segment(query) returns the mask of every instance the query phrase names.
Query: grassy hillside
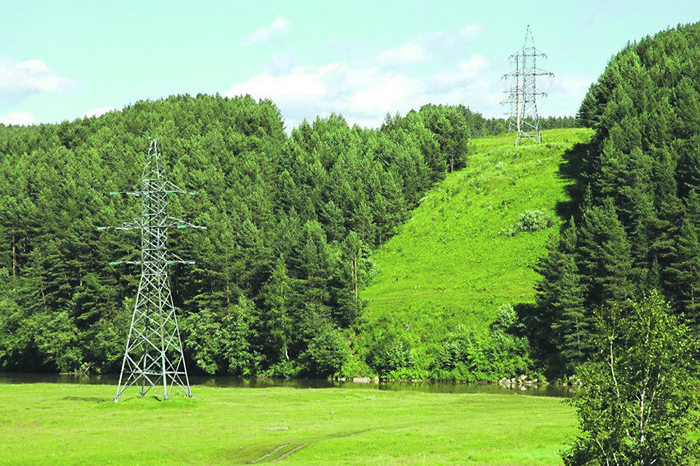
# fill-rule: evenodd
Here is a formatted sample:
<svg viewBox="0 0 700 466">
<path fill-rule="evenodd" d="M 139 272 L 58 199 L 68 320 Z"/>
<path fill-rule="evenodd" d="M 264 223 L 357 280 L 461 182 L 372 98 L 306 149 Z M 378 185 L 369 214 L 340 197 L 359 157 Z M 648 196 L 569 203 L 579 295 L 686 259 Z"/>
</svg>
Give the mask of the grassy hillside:
<svg viewBox="0 0 700 466">
<path fill-rule="evenodd" d="M 374 257 L 380 271 L 362 296 L 369 303 L 364 316 L 366 328 L 375 327 L 377 322 L 389 320 L 398 328 L 404 329 L 410 340 L 426 343 L 440 340 L 459 325 L 483 328 L 495 319 L 498 307 L 504 304 L 533 301 L 533 286 L 538 276 L 532 268 L 543 251 L 549 235 L 556 232 L 563 221 L 554 213 L 557 204 L 568 200 L 565 188 L 570 181 L 561 174 L 565 154 L 577 143 L 588 141 L 593 133 L 586 129 L 545 130 L 542 144 L 513 147 L 513 136 L 501 136 L 474 140 L 467 168 L 454 173 L 430 191 L 398 234 L 379 250 Z M 552 220 L 551 227 L 535 232 L 521 232 L 512 236 L 502 233 L 511 229 L 521 215 L 530 210 L 545 210 Z"/>
</svg>

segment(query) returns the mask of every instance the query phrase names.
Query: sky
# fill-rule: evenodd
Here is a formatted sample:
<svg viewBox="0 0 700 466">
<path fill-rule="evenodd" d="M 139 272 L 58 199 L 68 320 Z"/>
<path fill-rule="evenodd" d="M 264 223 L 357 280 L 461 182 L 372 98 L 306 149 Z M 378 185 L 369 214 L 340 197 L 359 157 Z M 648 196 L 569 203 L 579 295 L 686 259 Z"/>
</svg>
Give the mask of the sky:
<svg viewBox="0 0 700 466">
<path fill-rule="evenodd" d="M 378 128 L 387 114 L 404 114 L 425 104 L 465 105 L 487 117 L 502 117 L 507 109 L 501 103 L 508 82 L 501 77 L 513 69 L 508 57 L 521 48 L 529 25 L 537 48 L 548 56 L 537 65 L 555 76 L 538 78 L 538 87 L 548 95 L 538 100 L 539 116 L 574 116 L 588 87 L 601 74 L 610 58 L 629 42 L 677 25 L 700 21 L 700 0 L 597 0 L 519 1 L 427 0 L 279 1 L 167 0 L 132 1 L 10 0 L 0 2 L 0 124 L 41 124 L 95 116 L 145 100 L 155 100 L 175 94 L 217 94 L 230 97 L 245 94 L 274 100 L 282 113 L 287 131 L 304 121 L 340 112 L 349 123 Z"/>
</svg>

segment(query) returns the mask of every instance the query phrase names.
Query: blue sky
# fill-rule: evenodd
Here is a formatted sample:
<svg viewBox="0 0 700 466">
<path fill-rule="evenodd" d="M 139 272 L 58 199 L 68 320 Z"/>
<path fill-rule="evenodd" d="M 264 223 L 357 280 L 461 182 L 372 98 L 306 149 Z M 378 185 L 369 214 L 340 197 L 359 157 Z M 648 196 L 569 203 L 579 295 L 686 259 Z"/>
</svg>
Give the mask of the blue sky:
<svg viewBox="0 0 700 466">
<path fill-rule="evenodd" d="M 213 1 L 55 1 L 20 0 L 0 3 L 0 124 L 52 123 L 100 114 L 145 99 L 157 99 L 174 94 L 216 93 L 231 96 L 249 93 L 257 98 L 271 97 L 279 107 L 289 129 L 303 120 L 341 112 L 349 122 L 372 127 L 378 126 L 387 114 L 403 113 L 427 103 L 464 104 L 488 117 L 501 116 L 506 110 L 501 104 L 505 83 L 500 77 L 511 69 L 507 57 L 522 46 L 527 26 L 531 26 L 537 47 L 549 56 L 541 67 L 556 73 L 553 79 L 542 79 L 538 85 L 550 95 L 539 103 L 540 115 L 574 115 L 589 84 L 602 72 L 609 59 L 628 42 L 676 25 L 700 21 L 700 0 L 651 1 L 645 0 L 520 1 L 420 0 L 390 1 Z"/>
</svg>

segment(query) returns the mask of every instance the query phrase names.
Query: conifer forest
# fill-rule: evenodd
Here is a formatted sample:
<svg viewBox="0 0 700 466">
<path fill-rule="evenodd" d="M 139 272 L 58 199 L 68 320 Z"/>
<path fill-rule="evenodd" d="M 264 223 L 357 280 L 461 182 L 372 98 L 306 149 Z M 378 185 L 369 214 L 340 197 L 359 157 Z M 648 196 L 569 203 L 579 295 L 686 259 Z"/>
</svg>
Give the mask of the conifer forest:
<svg viewBox="0 0 700 466">
<path fill-rule="evenodd" d="M 508 133 L 506 120 L 485 118 L 474 108 L 427 104 L 404 115 L 388 115 L 378 130 L 350 126 L 340 113 L 306 122 L 288 132 L 274 101 L 214 95 L 177 95 L 154 101 L 139 101 L 119 111 L 57 124 L 0 127 L 0 371 L 119 373 L 140 271 L 136 265 L 109 265 L 138 255 L 139 234 L 97 230 L 140 215 L 135 200 L 109 194 L 138 184 L 150 137 L 158 137 L 169 180 L 198 195 L 168 198 L 171 215 L 208 228 L 196 234 L 173 231 L 168 245 L 173 254 L 196 262 L 171 266 L 170 273 L 188 369 L 196 374 L 283 378 L 374 377 L 393 379 L 491 381 L 523 375 L 544 380 L 568 380 L 581 364 L 598 359 L 601 338 L 607 335 L 600 309 L 621 308 L 657 293 L 677 319 L 697 335 L 700 323 L 700 24 L 672 28 L 628 44 L 614 56 L 584 98 L 576 117 L 541 119 L 543 129 L 578 128 L 581 139 L 563 152 L 560 169 L 569 198 L 557 204 L 553 215 L 527 210 L 511 230 L 493 236 L 480 253 L 507 246 L 513 238 L 539 234 L 550 237 L 538 260 L 526 266 L 537 273 L 527 293 L 507 302 L 496 301 L 476 320 L 451 318 L 449 326 L 421 326 L 393 315 L 391 304 L 374 310 L 366 290 L 383 274 L 398 285 L 406 278 L 375 260 L 387 243 L 405 234 L 417 208 L 425 208 L 436 188 L 455 182 L 474 164 L 479 141 Z M 471 312 L 468 303 L 458 309 L 436 301 L 419 308 L 425 322 Z M 466 182 L 459 189 L 472 197 L 487 188 Z M 495 216 L 506 205 L 489 200 Z"/>
</svg>

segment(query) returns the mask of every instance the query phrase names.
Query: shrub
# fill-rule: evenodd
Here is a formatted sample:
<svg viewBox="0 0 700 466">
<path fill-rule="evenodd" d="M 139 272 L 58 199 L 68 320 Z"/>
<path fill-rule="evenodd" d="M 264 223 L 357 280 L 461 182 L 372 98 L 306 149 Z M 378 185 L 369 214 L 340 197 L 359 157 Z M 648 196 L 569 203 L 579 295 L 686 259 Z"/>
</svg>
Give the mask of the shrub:
<svg viewBox="0 0 700 466">
<path fill-rule="evenodd" d="M 339 373 L 342 367 L 348 359 L 349 355 L 349 350 L 348 345 L 342 334 L 339 330 L 328 324 L 319 330 L 317 335 L 310 341 L 307 348 L 300 356 L 300 360 L 304 368 L 304 372 L 307 376 L 330 377 Z"/>
<path fill-rule="evenodd" d="M 407 367 L 410 359 L 410 344 L 397 336 L 391 336 L 375 347 L 370 352 L 369 359 L 369 363 L 381 376 L 385 376 L 390 372 Z"/>
<path fill-rule="evenodd" d="M 508 229 L 501 230 L 500 234 L 506 236 L 513 236 L 520 232 L 536 232 L 550 227 L 554 224 L 550 213 L 544 210 L 530 210 L 520 215 L 514 225 Z"/>
<path fill-rule="evenodd" d="M 479 332 L 473 329 L 467 329 L 460 326 L 455 333 L 450 335 L 439 350 L 433 369 L 433 377 L 443 380 L 476 381 L 491 381 L 506 377 L 529 373 L 531 364 L 528 354 L 528 347 L 526 339 L 512 336 L 500 328 L 505 326 L 509 328 L 516 324 L 516 319 L 508 314 L 514 314 L 510 305 L 502 306 L 501 318 L 505 321 L 494 326 L 491 333 Z"/>
</svg>

